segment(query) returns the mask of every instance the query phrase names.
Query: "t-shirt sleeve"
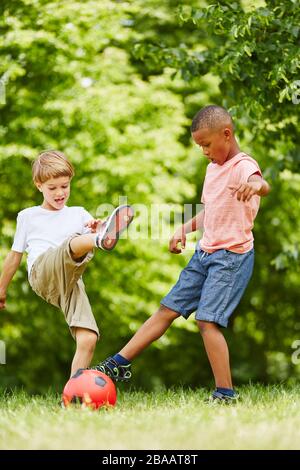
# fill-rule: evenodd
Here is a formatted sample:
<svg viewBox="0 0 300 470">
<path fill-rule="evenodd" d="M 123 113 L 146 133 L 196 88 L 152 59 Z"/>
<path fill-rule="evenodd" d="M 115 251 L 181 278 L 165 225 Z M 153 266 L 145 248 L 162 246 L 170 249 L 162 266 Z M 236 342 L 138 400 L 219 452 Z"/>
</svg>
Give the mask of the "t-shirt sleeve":
<svg viewBox="0 0 300 470">
<path fill-rule="evenodd" d="M 235 179 L 237 183 L 246 183 L 251 175 L 256 174 L 260 174 L 258 175 L 262 176 L 262 173 L 258 164 L 253 160 L 243 159 L 245 160 L 242 160 L 236 165 L 235 170 Z"/>
<path fill-rule="evenodd" d="M 27 245 L 26 234 L 26 221 L 25 214 L 21 212 L 20 212 L 17 217 L 17 223 L 16 232 L 15 232 L 13 244 L 11 249 L 14 251 L 22 253 L 26 250 Z"/>
<path fill-rule="evenodd" d="M 91 232 L 90 228 L 86 227 L 85 228 L 85 223 L 89 222 L 91 219 L 95 219 L 94 218 L 88 211 L 83 208 L 82 209 L 82 234 L 86 234 L 91 233 Z"/>
</svg>

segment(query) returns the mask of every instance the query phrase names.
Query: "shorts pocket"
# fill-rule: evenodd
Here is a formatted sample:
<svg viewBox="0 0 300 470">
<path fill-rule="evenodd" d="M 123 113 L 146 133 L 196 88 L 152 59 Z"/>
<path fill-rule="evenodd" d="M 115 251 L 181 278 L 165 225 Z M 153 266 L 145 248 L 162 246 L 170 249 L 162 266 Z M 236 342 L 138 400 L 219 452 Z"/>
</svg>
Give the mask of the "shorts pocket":
<svg viewBox="0 0 300 470">
<path fill-rule="evenodd" d="M 238 271 L 244 261 L 251 253 L 251 251 L 246 253 L 241 254 L 229 251 L 230 250 L 224 250 L 225 254 L 226 263 L 229 269 L 234 272 Z"/>
</svg>

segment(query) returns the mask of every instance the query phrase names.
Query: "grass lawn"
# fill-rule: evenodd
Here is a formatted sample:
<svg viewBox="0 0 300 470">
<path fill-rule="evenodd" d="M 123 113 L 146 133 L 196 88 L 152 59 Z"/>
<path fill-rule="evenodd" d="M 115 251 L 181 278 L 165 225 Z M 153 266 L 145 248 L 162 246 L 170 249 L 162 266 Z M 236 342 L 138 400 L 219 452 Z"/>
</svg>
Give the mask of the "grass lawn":
<svg viewBox="0 0 300 470">
<path fill-rule="evenodd" d="M 106 409 L 102 408 L 95 412 L 81 408 L 61 409 L 59 405 L 60 397 L 52 394 L 45 396 L 30 396 L 22 392 L 2 393 L 0 397 L 0 449 L 156 449 L 300 449 L 300 386 L 290 387 L 279 386 L 265 387 L 252 385 L 238 389 L 242 398 L 237 405 L 206 404 L 207 390 L 176 389 L 154 393 L 148 393 L 133 391 L 119 392 L 117 404 L 114 408 Z"/>
</svg>

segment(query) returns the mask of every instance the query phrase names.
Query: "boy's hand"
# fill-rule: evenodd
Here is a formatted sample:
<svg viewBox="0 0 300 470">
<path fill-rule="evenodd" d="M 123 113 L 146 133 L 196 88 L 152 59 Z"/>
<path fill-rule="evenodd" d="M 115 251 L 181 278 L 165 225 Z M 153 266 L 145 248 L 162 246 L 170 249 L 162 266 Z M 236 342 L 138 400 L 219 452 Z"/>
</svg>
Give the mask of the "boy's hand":
<svg viewBox="0 0 300 470">
<path fill-rule="evenodd" d="M 0 309 L 3 309 L 7 306 L 5 305 L 6 299 L 6 293 L 4 292 L 0 292 Z"/>
<path fill-rule="evenodd" d="M 172 253 L 178 254 L 182 252 L 183 249 L 185 249 L 186 241 L 186 236 L 185 231 L 183 225 L 180 229 L 176 230 L 176 231 L 172 237 L 169 242 L 169 251 Z M 180 249 L 176 246 L 181 242 L 181 245 L 182 249 Z"/>
<path fill-rule="evenodd" d="M 251 197 L 259 193 L 262 188 L 263 184 L 262 178 L 260 181 L 255 181 L 244 183 L 239 184 L 234 186 L 229 186 L 229 188 L 232 192 L 231 193 L 232 196 L 236 196 L 239 201 L 245 201 L 243 202 L 250 201 Z"/>
<path fill-rule="evenodd" d="M 103 223 L 104 222 L 99 219 L 92 219 L 86 223 L 85 223 L 84 227 L 85 226 L 91 229 L 91 233 L 95 233 L 99 231 L 100 228 Z"/>
</svg>

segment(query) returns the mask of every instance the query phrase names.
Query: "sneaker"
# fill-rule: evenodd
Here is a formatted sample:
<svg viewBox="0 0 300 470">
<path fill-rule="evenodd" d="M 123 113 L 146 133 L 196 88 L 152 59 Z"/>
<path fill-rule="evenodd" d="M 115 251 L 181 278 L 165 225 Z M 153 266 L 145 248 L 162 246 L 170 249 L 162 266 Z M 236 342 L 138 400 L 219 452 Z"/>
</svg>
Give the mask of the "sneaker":
<svg viewBox="0 0 300 470">
<path fill-rule="evenodd" d="M 234 392 L 234 395 L 232 396 L 225 394 L 216 390 L 212 393 L 212 394 L 209 401 L 224 403 L 237 403 L 238 399 L 239 401 L 239 397 L 238 393 Z"/>
<path fill-rule="evenodd" d="M 109 357 L 97 365 L 91 368 L 93 370 L 97 370 L 107 375 L 113 380 L 117 382 L 120 381 L 125 381 L 123 382 L 129 381 L 132 375 L 131 368 L 131 364 L 125 365 L 120 365 L 113 357 Z"/>
<path fill-rule="evenodd" d="M 129 226 L 132 221 L 134 216 L 134 212 L 132 207 L 128 205 L 123 205 L 116 208 L 113 212 L 104 222 L 101 227 L 96 239 L 96 245 L 101 249 L 107 251 L 111 251 L 115 247 L 122 232 Z"/>
</svg>

